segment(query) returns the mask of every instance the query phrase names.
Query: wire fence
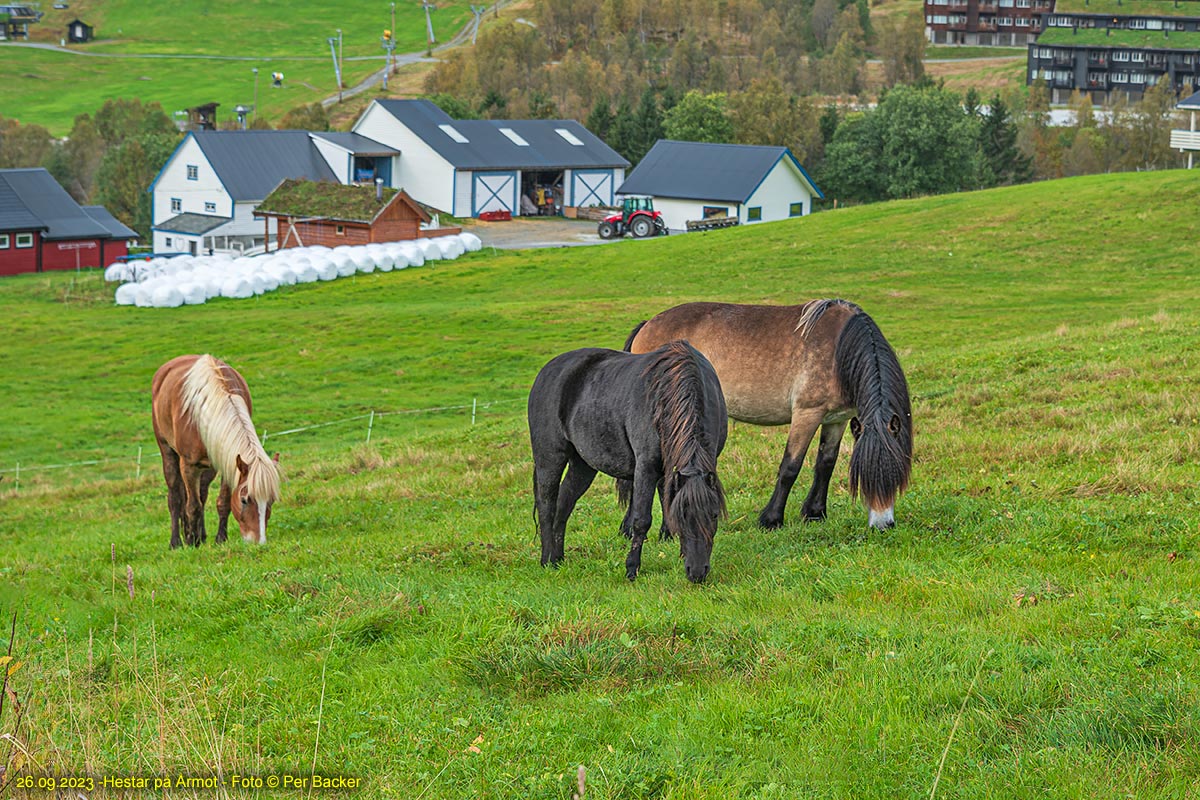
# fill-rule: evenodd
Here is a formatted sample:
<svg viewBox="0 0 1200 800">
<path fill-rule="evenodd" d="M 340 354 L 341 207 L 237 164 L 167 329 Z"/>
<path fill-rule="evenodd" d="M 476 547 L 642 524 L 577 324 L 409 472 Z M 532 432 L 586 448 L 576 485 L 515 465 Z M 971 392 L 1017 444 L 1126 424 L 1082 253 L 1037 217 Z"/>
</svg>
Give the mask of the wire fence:
<svg viewBox="0 0 1200 800">
<path fill-rule="evenodd" d="M 368 445 L 371 441 L 377 420 L 389 417 L 411 417 L 416 415 L 463 411 L 470 411 L 470 425 L 475 425 L 481 413 L 495 407 L 525 402 L 524 398 L 481 402 L 476 398 L 469 404 L 383 411 L 375 410 L 353 416 L 274 431 L 264 429 L 260 434 L 260 440 L 265 448 L 268 441 L 282 437 L 365 422 L 362 442 Z M 104 470 L 111 479 L 133 478 L 137 480 L 141 478 L 146 447 L 139 445 L 135 454 L 119 455 L 53 464 L 29 464 L 18 460 L 11 466 L 0 468 L 0 479 L 7 483 L 8 476 L 13 479 L 11 491 L 20 492 L 23 476 L 28 484 L 30 474 L 91 468 L 109 467 L 118 464 L 118 469 Z M 156 445 L 149 448 L 152 453 L 157 451 Z"/>
</svg>

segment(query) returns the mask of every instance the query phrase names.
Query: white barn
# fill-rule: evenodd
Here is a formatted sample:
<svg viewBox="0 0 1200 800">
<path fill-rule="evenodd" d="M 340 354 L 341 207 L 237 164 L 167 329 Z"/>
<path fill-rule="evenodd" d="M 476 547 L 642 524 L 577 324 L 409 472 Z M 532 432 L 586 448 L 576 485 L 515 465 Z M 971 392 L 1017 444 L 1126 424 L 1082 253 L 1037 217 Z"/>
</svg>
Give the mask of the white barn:
<svg viewBox="0 0 1200 800">
<path fill-rule="evenodd" d="M 352 132 L 395 148 L 401 153 L 391 186 L 402 188 L 421 203 L 457 217 L 476 217 L 485 212 L 508 212 L 517 217 L 531 208 L 520 201 L 523 194 L 535 203 L 538 197 L 547 198 L 544 207 L 557 211 L 566 206 L 614 205 L 616 188 L 623 180 L 630 163 L 575 120 L 455 120 L 428 100 L 374 100 L 353 127 Z"/>
<path fill-rule="evenodd" d="M 661 213 L 668 227 L 673 230 L 686 230 L 686 222 L 715 217 L 736 217 L 741 224 L 779 220 L 811 214 L 813 198 L 821 199 L 823 194 L 787 147 L 701 143 L 659 140 L 618 188 L 618 195 L 645 195 L 653 198 L 655 209 Z"/>
<path fill-rule="evenodd" d="M 252 252 L 264 246 L 269 234 L 262 220 L 253 217 L 253 209 L 287 177 L 353 183 L 373 183 L 377 177 L 390 186 L 398 150 L 350 133 L 259 130 L 239 131 L 193 131 L 183 139 L 151 185 L 153 251 L 204 254 L 211 250 L 222 252 Z"/>
</svg>

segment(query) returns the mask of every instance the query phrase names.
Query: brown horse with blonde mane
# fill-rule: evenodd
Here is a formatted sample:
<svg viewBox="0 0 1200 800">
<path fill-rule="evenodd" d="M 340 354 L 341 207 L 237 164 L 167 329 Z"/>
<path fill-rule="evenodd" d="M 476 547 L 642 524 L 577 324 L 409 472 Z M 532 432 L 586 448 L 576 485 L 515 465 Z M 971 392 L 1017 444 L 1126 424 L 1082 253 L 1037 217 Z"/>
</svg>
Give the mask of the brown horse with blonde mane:
<svg viewBox="0 0 1200 800">
<path fill-rule="evenodd" d="M 773 496 L 760 514 L 759 523 L 766 528 L 782 527 L 786 502 L 817 428 L 821 429 L 812 485 L 801 511 L 804 521 L 825 519 L 828 487 L 847 422 L 856 440 L 849 467 L 851 495 L 862 495 L 869 509 L 869 525 L 882 530 L 893 526 L 895 498 L 908 486 L 912 460 L 911 406 L 905 377 L 896 355 L 873 320 L 858 306 L 845 300 L 823 299 L 796 306 L 741 305 L 718 303 L 690 303 L 669 309 L 636 327 L 625 344 L 627 352 L 644 353 L 674 339 L 685 339 L 702 352 L 716 369 L 731 418 L 759 425 L 791 425 Z"/>
<path fill-rule="evenodd" d="M 245 541 L 264 543 L 272 504 L 279 498 L 279 476 L 276 463 L 263 449 L 251 420 L 251 399 L 247 384 L 238 371 L 210 355 L 180 355 L 156 370 L 152 385 L 152 412 L 154 432 L 161 452 L 171 520 L 171 549 L 185 544 L 198 547 L 206 539 L 204 511 L 211 482 L 220 473 L 221 481 L 217 504 L 219 522 L 216 540 L 225 542 L 229 515 L 232 511 Z"/>
</svg>

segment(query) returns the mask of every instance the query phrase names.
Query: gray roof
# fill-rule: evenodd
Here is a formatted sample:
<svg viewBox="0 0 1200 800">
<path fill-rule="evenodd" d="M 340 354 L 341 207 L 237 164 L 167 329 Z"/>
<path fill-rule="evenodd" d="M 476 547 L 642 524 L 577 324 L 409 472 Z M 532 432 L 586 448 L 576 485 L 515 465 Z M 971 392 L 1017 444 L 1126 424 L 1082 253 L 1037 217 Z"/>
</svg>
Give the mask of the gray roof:
<svg viewBox="0 0 1200 800">
<path fill-rule="evenodd" d="M 283 179 L 296 178 L 336 181 L 336 176 L 315 148 L 307 131 L 246 130 L 242 131 L 197 131 L 190 133 L 206 156 L 224 187 L 235 201 L 262 201 Z"/>
<path fill-rule="evenodd" d="M 192 235 L 202 235 L 230 221 L 229 218 L 193 213 L 184 213 L 154 225 L 153 230 Z"/>
<path fill-rule="evenodd" d="M 118 220 L 103 206 L 82 206 L 83 210 L 87 215 L 107 229 L 111 237 L 115 239 L 134 239 L 138 237 L 137 232 L 126 226 Z"/>
<path fill-rule="evenodd" d="M 48 227 L 36 216 L 29 209 L 24 203 L 16 190 L 9 183 L 5 177 L 9 170 L 0 171 L 0 231 L 23 231 L 44 230 Z"/>
<path fill-rule="evenodd" d="M 0 229 L 13 230 L 12 223 L 33 219 L 37 223 L 32 227 L 43 229 L 45 239 L 71 239 L 110 238 L 110 232 L 106 227 L 89 216 L 46 170 L 41 168 L 0 170 L 0 180 L 8 187 L 9 199 L 5 204 L 12 207 L 11 223 L 8 214 L 0 215 Z M 12 195 L 24 208 L 24 212 L 12 202 Z"/>
<path fill-rule="evenodd" d="M 745 203 L 779 161 L 784 158 L 790 159 L 816 198 L 824 196 L 787 147 L 701 143 L 659 140 L 651 149 L 618 189 L 616 193 L 626 195 L 646 195 L 683 199 Z"/>
<path fill-rule="evenodd" d="M 1199 91 L 1179 102 L 1176 107 L 1180 109 L 1189 110 L 1200 110 L 1200 91 Z"/>
<path fill-rule="evenodd" d="M 575 120 L 455 120 L 429 100 L 375 100 L 381 107 L 401 122 L 457 169 L 531 169 L 546 170 L 600 168 L 627 168 L 630 163 Z M 468 141 L 457 142 L 440 125 L 449 125 Z M 500 129 L 509 129 L 529 145 L 523 146 L 512 141 Z M 560 134 L 559 130 L 565 131 L 582 144 L 576 145 Z"/>
<path fill-rule="evenodd" d="M 399 155 L 400 151 L 369 138 L 356 133 L 336 132 L 311 132 L 311 137 L 322 139 L 345 149 L 357 155 L 370 156 L 390 156 Z"/>
</svg>

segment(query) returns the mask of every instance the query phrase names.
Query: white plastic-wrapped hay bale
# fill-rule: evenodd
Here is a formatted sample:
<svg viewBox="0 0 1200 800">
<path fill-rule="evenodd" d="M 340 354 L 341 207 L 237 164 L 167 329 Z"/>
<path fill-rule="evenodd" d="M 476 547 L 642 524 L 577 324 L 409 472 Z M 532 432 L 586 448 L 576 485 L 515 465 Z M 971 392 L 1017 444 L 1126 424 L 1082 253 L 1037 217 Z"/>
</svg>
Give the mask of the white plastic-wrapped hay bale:
<svg viewBox="0 0 1200 800">
<path fill-rule="evenodd" d="M 114 298 L 117 305 L 135 305 L 139 287 L 138 283 L 130 282 L 118 286 L 115 292 Z"/>
<path fill-rule="evenodd" d="M 297 279 L 297 283 L 311 283 L 319 280 L 319 276 L 316 270 L 309 261 L 306 259 L 298 263 L 294 262 L 288 266 L 294 270 Z"/>
<path fill-rule="evenodd" d="M 400 245 L 394 243 L 386 246 L 385 251 L 393 263 L 393 268 L 397 270 L 407 268 L 411 263 L 410 259 L 406 250 Z"/>
<path fill-rule="evenodd" d="M 249 284 L 254 295 L 260 295 L 268 291 L 268 280 L 264 275 L 258 272 L 250 272 L 243 277 Z"/>
<path fill-rule="evenodd" d="M 136 284 L 136 291 L 134 295 L 135 305 L 139 307 L 147 308 L 153 306 L 152 297 L 157 285 L 153 279 L 151 280 Z"/>
<path fill-rule="evenodd" d="M 439 260 L 443 258 L 441 248 L 431 239 L 426 238 L 417 240 L 416 244 L 423 254 L 425 261 Z"/>
<path fill-rule="evenodd" d="M 358 247 L 350 255 L 356 271 L 363 272 L 367 272 L 372 271 L 375 267 L 375 260 L 367 251 L 365 247 Z M 348 277 L 348 275 L 343 275 L 343 277 Z"/>
<path fill-rule="evenodd" d="M 171 308 L 183 305 L 184 300 L 183 295 L 173 283 L 165 283 L 156 287 L 151 294 L 150 303 L 153 307 L 160 308 Z"/>
<path fill-rule="evenodd" d="M 432 240 L 438 247 L 444 259 L 456 259 L 465 252 L 465 248 L 457 236 L 444 236 L 442 237 L 437 237 Z"/>
<path fill-rule="evenodd" d="M 252 285 L 246 278 L 239 276 L 231 276 L 224 281 L 221 288 L 221 296 L 233 299 L 243 299 L 251 297 L 254 293 Z"/>
<path fill-rule="evenodd" d="M 411 267 L 419 267 L 424 265 L 425 261 L 424 251 L 414 242 L 404 242 L 400 246 Z"/>
<path fill-rule="evenodd" d="M 482 243 L 480 238 L 474 234 L 469 232 L 462 232 L 457 236 L 467 252 L 476 252 L 482 250 Z"/>
<path fill-rule="evenodd" d="M 387 250 L 382 248 L 369 253 L 374 269 L 384 272 L 390 272 L 395 268 L 396 264 L 395 258 L 391 256 Z"/>
<path fill-rule="evenodd" d="M 273 276 L 277 281 L 279 286 L 294 285 L 297 281 L 297 274 L 287 263 L 280 260 L 274 260 L 264 267 L 264 271 Z"/>
<path fill-rule="evenodd" d="M 207 290 L 205 284 L 191 281 L 185 281 L 176 285 L 182 296 L 184 304 L 189 305 L 203 304 L 208 298 Z"/>
<path fill-rule="evenodd" d="M 338 267 L 332 260 L 326 257 L 315 256 L 312 265 L 318 276 L 319 280 L 326 281 L 335 280 L 340 275 Z"/>
<path fill-rule="evenodd" d="M 128 281 L 131 272 L 125 262 L 118 262 L 112 263 L 105 268 L 104 275 L 104 281 L 112 283 L 122 283 Z"/>
</svg>

